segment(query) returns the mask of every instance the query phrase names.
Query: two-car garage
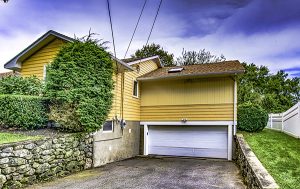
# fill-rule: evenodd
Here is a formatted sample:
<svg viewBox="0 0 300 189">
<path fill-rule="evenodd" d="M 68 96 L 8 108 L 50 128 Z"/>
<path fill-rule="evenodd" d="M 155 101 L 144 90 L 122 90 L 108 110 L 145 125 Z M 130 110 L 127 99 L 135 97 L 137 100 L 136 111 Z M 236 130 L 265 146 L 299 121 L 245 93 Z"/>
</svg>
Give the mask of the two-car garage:
<svg viewBox="0 0 300 189">
<path fill-rule="evenodd" d="M 232 133 L 232 125 L 218 125 L 220 126 L 212 125 L 186 125 L 188 124 L 173 125 L 169 124 L 165 125 L 153 124 L 144 125 L 144 147 L 145 155 L 156 155 L 179 156 L 201 157 L 208 158 L 219 158 L 231 160 Z"/>
</svg>

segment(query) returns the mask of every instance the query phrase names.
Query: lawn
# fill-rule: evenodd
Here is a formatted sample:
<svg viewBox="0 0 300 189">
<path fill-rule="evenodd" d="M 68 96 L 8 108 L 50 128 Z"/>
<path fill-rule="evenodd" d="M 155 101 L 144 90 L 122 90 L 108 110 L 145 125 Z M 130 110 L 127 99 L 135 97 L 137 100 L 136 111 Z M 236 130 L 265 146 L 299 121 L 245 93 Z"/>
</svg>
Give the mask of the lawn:
<svg viewBox="0 0 300 189">
<path fill-rule="evenodd" d="M 287 189 L 300 189 L 300 140 L 287 135 L 283 133 L 267 129 L 266 129 L 259 133 L 250 133 L 242 132 L 246 140 L 258 158 L 273 177 L 276 181 L 280 188 Z"/>
<path fill-rule="evenodd" d="M 23 141 L 28 140 L 37 140 L 42 138 L 42 136 L 29 136 L 21 134 L 15 134 L 3 132 L 0 132 L 0 144 L 15 142 Z"/>
</svg>

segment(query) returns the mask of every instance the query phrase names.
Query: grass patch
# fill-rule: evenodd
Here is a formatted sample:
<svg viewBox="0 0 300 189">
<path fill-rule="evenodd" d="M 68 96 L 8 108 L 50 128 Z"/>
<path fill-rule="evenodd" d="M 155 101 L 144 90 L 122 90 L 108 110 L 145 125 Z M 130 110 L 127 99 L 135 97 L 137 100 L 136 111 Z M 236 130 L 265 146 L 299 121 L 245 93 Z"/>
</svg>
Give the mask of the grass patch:
<svg viewBox="0 0 300 189">
<path fill-rule="evenodd" d="M 276 181 L 280 188 L 287 189 L 300 189 L 300 140 L 280 132 L 267 129 L 265 129 L 261 132 L 257 133 L 253 133 L 241 132 L 244 136 L 246 140 L 258 158 L 264 166 L 273 177 Z"/>
<path fill-rule="evenodd" d="M 44 138 L 41 136 L 30 136 L 21 134 L 17 134 L 2 132 L 0 132 L 0 144 L 2 144 L 16 142 L 24 141 L 29 140 L 36 140 Z"/>
</svg>

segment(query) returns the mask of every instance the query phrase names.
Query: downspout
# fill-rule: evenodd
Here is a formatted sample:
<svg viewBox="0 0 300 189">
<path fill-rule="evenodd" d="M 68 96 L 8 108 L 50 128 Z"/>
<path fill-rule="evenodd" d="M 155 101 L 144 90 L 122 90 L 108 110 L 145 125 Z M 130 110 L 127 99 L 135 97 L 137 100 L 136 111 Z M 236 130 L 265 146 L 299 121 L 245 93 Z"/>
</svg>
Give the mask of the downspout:
<svg viewBox="0 0 300 189">
<path fill-rule="evenodd" d="M 119 72 L 117 62 L 115 59 L 115 67 L 116 65 L 115 72 L 115 79 L 116 79 L 115 83 L 115 87 L 114 102 L 114 106 L 115 118 L 114 118 L 117 122 L 118 120 L 118 115 L 117 111 L 118 113 L 117 106 L 117 100 L 118 96 L 117 95 L 119 91 L 119 87 L 118 82 L 119 76 L 118 78 Z"/>
<path fill-rule="evenodd" d="M 120 124 L 122 124 L 121 128 L 122 132 L 122 137 L 124 133 L 124 125 L 123 125 L 125 120 L 124 119 L 124 86 L 125 80 L 124 82 L 125 78 L 125 72 L 122 72 L 121 75 L 121 115 L 120 113 L 121 117 L 121 121 L 122 120 Z"/>
<path fill-rule="evenodd" d="M 234 131 L 233 133 L 235 137 L 237 130 L 237 78 L 235 75 L 234 80 L 234 113 L 233 111 L 234 115 L 234 124 L 233 122 L 234 126 Z"/>
<path fill-rule="evenodd" d="M 125 118 L 124 117 L 124 79 L 125 81 L 124 75 L 125 75 L 123 71 L 122 73 L 121 76 L 121 119 Z"/>
</svg>

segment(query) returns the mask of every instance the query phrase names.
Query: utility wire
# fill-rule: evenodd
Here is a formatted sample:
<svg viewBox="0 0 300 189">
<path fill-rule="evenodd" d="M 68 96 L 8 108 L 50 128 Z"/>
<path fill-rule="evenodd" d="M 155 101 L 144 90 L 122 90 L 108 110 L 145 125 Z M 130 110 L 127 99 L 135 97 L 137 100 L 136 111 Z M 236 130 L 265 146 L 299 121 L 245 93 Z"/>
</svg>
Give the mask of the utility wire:
<svg viewBox="0 0 300 189">
<path fill-rule="evenodd" d="M 156 21 L 157 17 L 159 13 L 162 2 L 162 0 L 160 0 L 160 3 L 156 13 L 156 15 L 153 22 L 149 35 L 147 39 L 146 45 L 144 46 L 147 46 L 151 35 Z"/>
<path fill-rule="evenodd" d="M 116 55 L 115 43 L 114 36 L 113 28 L 112 24 L 111 11 L 110 4 L 109 0 L 107 0 L 107 7 L 109 16 L 110 26 L 112 38 L 113 44 L 114 55 L 116 59 L 117 58 Z M 117 60 L 115 60 L 116 66 L 116 84 L 115 88 L 118 93 L 118 67 Z M 114 103 L 115 115 L 116 120 L 117 118 L 117 102 L 116 98 Z M 121 110 L 120 108 L 120 112 L 121 114 Z"/>
<path fill-rule="evenodd" d="M 138 26 L 142 15 L 146 4 L 147 2 L 147 0 L 145 0 L 141 11 L 138 19 L 133 33 L 128 46 L 125 54 L 124 57 L 125 58 L 131 45 L 132 41 Z"/>
<path fill-rule="evenodd" d="M 115 59 L 116 57 L 117 59 L 116 54 L 115 44 L 114 35 L 112 23 L 111 12 L 110 4 L 109 0 L 107 0 L 107 6 L 109 17 L 110 23 L 111 35 L 112 33 L 113 47 Z"/>
</svg>

